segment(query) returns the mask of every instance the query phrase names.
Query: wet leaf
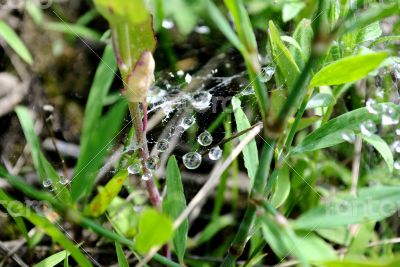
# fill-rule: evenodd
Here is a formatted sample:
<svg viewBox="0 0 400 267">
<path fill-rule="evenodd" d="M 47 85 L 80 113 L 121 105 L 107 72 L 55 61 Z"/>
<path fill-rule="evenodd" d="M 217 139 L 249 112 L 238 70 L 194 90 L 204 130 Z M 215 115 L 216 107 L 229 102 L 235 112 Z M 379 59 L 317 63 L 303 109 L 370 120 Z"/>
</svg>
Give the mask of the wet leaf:
<svg viewBox="0 0 400 267">
<path fill-rule="evenodd" d="M 379 52 L 377 53 L 373 53 L 361 55 L 352 56 L 341 59 L 323 68 L 317 73 L 315 75 L 310 83 L 310 87 L 316 87 L 326 85 L 337 85 L 356 81 L 364 77 L 369 73 L 377 68 L 389 55 L 385 52 Z M 357 66 L 356 68 L 353 66 Z"/>
<path fill-rule="evenodd" d="M 94 198 L 84 212 L 88 215 L 93 217 L 97 217 L 103 214 L 111 203 L 113 199 L 117 196 L 121 189 L 125 181 L 128 176 L 127 170 L 123 170 L 115 174 L 113 178 L 102 188 L 100 188 L 99 192 Z"/>
<path fill-rule="evenodd" d="M 33 59 L 32 56 L 27 48 L 23 42 L 11 27 L 7 25 L 4 21 L 0 20 L 0 37 L 5 40 L 10 47 L 23 59 L 26 63 L 31 64 L 33 63 Z"/>
<path fill-rule="evenodd" d="M 166 197 L 163 204 L 164 209 L 165 213 L 171 217 L 171 218 L 176 219 L 186 207 L 186 203 L 181 176 L 177 162 L 174 156 L 171 156 L 168 161 L 167 166 L 167 173 L 166 178 L 167 190 Z M 184 256 L 186 247 L 186 243 L 188 232 L 188 220 L 186 219 L 174 232 L 173 240 L 174 248 L 179 260 L 179 262 L 183 263 Z"/>
<path fill-rule="evenodd" d="M 72 256 L 78 264 L 79 266 L 86 267 L 90 267 L 93 265 L 86 258 L 82 253 L 69 239 L 65 237 L 63 233 L 47 219 L 44 217 L 40 216 L 33 211 L 28 208 L 20 202 L 9 198 L 0 188 L 0 205 L 2 205 L 6 208 L 11 206 L 13 210 L 9 210 L 9 213 L 17 214 L 25 218 L 52 238 L 56 242 L 60 244 L 63 248 L 70 252 Z"/>
<path fill-rule="evenodd" d="M 329 121 L 319 128 L 313 132 L 308 135 L 293 151 L 293 153 L 300 153 L 308 151 L 313 151 L 315 150 L 333 146 L 344 142 L 342 135 L 345 130 L 351 130 L 356 134 L 360 134 L 360 124 L 368 120 L 373 120 L 375 123 L 379 123 L 381 119 L 379 115 L 370 114 L 365 107 L 354 110 L 342 115 L 335 118 Z M 382 108 L 383 105 L 386 105 L 400 112 L 400 107 L 392 103 L 383 103 L 373 106 L 377 109 Z"/>
<path fill-rule="evenodd" d="M 316 94 L 311 98 L 307 104 L 306 109 L 310 109 L 320 107 L 326 107 L 331 105 L 335 103 L 335 99 L 331 94 L 323 93 L 319 93 L 317 94 Z"/>
<path fill-rule="evenodd" d="M 138 252 L 142 254 L 149 252 L 151 248 L 155 246 L 159 246 L 164 244 L 172 238 L 173 234 L 173 229 L 172 222 L 170 218 L 164 214 L 156 210 L 151 208 L 147 208 L 141 212 L 139 220 L 138 231 L 136 238 L 135 247 Z"/>
<path fill-rule="evenodd" d="M 367 136 L 363 135 L 361 135 L 362 139 L 364 140 L 373 146 L 381 155 L 385 161 L 389 169 L 390 173 L 393 172 L 393 168 L 394 162 L 393 155 L 389 147 L 385 141 L 380 137 L 376 135 Z"/>
<path fill-rule="evenodd" d="M 360 188 L 357 198 L 349 194 L 344 195 L 329 203 L 320 205 L 310 210 L 303 214 L 293 222 L 293 226 L 297 229 L 303 229 L 312 230 L 324 228 L 332 228 L 374 221 L 379 221 L 388 217 L 395 213 L 400 207 L 400 186 L 375 186 L 377 187 L 365 188 Z"/>
</svg>

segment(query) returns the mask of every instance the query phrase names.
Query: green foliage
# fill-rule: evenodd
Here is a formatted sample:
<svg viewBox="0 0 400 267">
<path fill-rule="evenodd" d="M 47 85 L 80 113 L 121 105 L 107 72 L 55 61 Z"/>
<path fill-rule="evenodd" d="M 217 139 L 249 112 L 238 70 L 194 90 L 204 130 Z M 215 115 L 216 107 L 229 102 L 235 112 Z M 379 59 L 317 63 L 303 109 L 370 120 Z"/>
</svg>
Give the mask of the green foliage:
<svg viewBox="0 0 400 267">
<path fill-rule="evenodd" d="M 104 188 L 99 188 L 99 192 L 90 203 L 87 208 L 85 213 L 90 216 L 97 217 L 101 215 L 105 212 L 112 201 L 118 194 L 121 191 L 123 184 L 128 176 L 127 170 L 122 170 L 117 173 L 114 176 L 105 186 Z"/>
<path fill-rule="evenodd" d="M 247 170 L 248 175 L 250 179 L 249 189 L 253 188 L 257 168 L 259 163 L 258 157 L 258 153 L 256 143 L 253 139 L 249 144 L 247 144 L 243 151 L 244 162 Z M 232 100 L 232 107 L 234 111 L 235 122 L 236 122 L 238 132 L 248 129 L 251 125 L 241 107 L 241 103 L 238 98 L 234 97 Z M 246 136 L 245 134 L 238 139 L 243 140 Z"/>
<path fill-rule="evenodd" d="M 10 26 L 7 25 L 4 21 L 0 21 L 0 37 L 2 37 L 7 43 L 24 61 L 29 64 L 33 64 L 33 60 L 32 56 L 27 48 L 23 42 Z"/>
<path fill-rule="evenodd" d="M 173 234 L 172 222 L 170 218 L 162 213 L 154 209 L 148 208 L 141 212 L 139 220 L 138 233 L 135 239 L 135 247 L 138 252 L 143 254 L 149 252 L 152 247 L 162 245 L 171 239 Z"/>
<path fill-rule="evenodd" d="M 33 266 L 34 267 L 53 267 L 65 260 L 71 254 L 67 251 L 63 250 L 63 251 L 58 252 L 46 258 Z"/>
<path fill-rule="evenodd" d="M 166 177 L 167 187 L 167 193 L 163 205 L 165 213 L 171 217 L 171 218 L 176 219 L 185 208 L 186 206 L 186 202 L 180 173 L 178 165 L 176 160 L 174 156 L 169 158 L 167 165 L 167 173 Z M 184 263 L 183 262 L 185 251 L 188 232 L 188 221 L 187 219 L 174 231 L 173 241 L 174 247 L 180 263 Z"/>
<path fill-rule="evenodd" d="M 326 204 L 320 205 L 303 214 L 293 222 L 293 226 L 297 229 L 304 229 L 313 230 L 323 228 L 333 228 L 353 224 L 364 223 L 372 221 L 378 221 L 388 217 L 395 213 L 400 208 L 399 197 L 400 187 L 396 186 L 375 186 L 377 187 L 365 188 L 360 189 L 357 197 L 347 194 L 338 197 L 338 199 Z"/>
<path fill-rule="evenodd" d="M 117 242 L 115 242 L 116 251 L 117 255 L 118 263 L 119 267 L 129 267 L 129 264 L 126 258 L 121 245 Z"/>
<path fill-rule="evenodd" d="M 322 69 L 317 73 L 316 73 L 311 82 L 310 87 L 315 87 L 325 85 L 336 85 L 353 82 L 360 79 L 364 77 L 369 73 L 374 70 L 387 58 L 388 54 L 384 52 L 380 52 L 378 53 L 374 53 L 362 55 L 353 56 L 342 59 L 327 66 Z M 357 68 L 353 67 L 357 65 Z"/>
</svg>

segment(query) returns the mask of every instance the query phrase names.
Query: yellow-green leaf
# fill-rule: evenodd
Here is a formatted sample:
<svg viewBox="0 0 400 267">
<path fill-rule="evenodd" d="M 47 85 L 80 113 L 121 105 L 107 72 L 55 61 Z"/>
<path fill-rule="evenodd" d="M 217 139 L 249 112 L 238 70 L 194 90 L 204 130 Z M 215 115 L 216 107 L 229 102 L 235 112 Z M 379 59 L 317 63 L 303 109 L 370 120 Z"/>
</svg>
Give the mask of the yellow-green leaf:
<svg viewBox="0 0 400 267">
<path fill-rule="evenodd" d="M 369 73 L 377 68 L 389 55 L 385 52 L 379 52 L 377 53 L 373 53 L 361 55 L 351 56 L 337 61 L 325 67 L 318 72 L 313 78 L 310 84 L 310 87 L 314 87 L 326 85 L 337 85 L 356 81 L 364 77 Z"/>
</svg>

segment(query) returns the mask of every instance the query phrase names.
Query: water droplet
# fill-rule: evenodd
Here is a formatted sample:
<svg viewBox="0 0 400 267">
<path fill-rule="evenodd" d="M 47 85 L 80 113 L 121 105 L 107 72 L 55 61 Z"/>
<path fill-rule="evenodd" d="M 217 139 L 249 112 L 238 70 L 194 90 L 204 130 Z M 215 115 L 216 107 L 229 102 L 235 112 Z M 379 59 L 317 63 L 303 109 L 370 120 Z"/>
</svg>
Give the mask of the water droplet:
<svg viewBox="0 0 400 267">
<path fill-rule="evenodd" d="M 199 92 L 194 93 L 190 99 L 190 102 L 193 107 L 194 108 L 199 111 L 202 111 L 206 109 L 210 106 L 210 102 L 212 98 L 212 96 L 209 92 L 203 91 Z"/>
<path fill-rule="evenodd" d="M 398 114 L 395 109 L 391 108 L 393 107 L 386 106 L 385 107 L 383 110 L 381 120 L 382 118 L 382 125 L 393 125 L 399 123 L 399 118 Z"/>
<path fill-rule="evenodd" d="M 219 160 L 222 156 L 222 149 L 218 146 L 211 148 L 209 152 L 209 158 L 212 160 Z"/>
<path fill-rule="evenodd" d="M 164 100 L 167 95 L 167 93 L 165 90 L 155 87 L 151 89 L 148 94 L 146 99 L 148 103 L 154 104 L 160 102 Z"/>
<path fill-rule="evenodd" d="M 196 27 L 195 27 L 194 31 L 197 33 L 202 34 L 206 34 L 210 33 L 210 28 L 207 26 L 198 26 Z"/>
<path fill-rule="evenodd" d="M 183 119 L 180 125 L 184 130 L 186 130 L 190 127 L 195 123 L 195 119 L 194 116 L 189 116 L 191 117 L 187 117 L 183 118 Z"/>
<path fill-rule="evenodd" d="M 141 178 L 143 181 L 147 181 L 151 179 L 151 174 L 150 173 L 146 173 L 142 175 Z"/>
<path fill-rule="evenodd" d="M 47 104 L 43 106 L 43 111 L 47 112 L 48 113 L 53 113 L 54 111 L 54 107 L 51 105 Z"/>
<path fill-rule="evenodd" d="M 52 184 L 52 180 L 49 178 L 48 178 L 44 180 L 43 183 L 43 187 L 47 188 L 51 186 Z"/>
<path fill-rule="evenodd" d="M 63 176 L 60 176 L 59 182 L 61 185 L 65 185 L 69 183 L 70 182 L 69 179 Z"/>
<path fill-rule="evenodd" d="M 391 144 L 390 148 L 391 146 L 392 151 L 396 153 L 400 153 L 400 141 L 395 141 Z"/>
<path fill-rule="evenodd" d="M 275 72 L 275 68 L 270 66 L 266 66 L 268 67 L 264 67 L 262 70 L 261 80 L 264 82 L 266 82 L 270 81 Z"/>
<path fill-rule="evenodd" d="M 192 76 L 190 74 L 186 74 L 185 77 L 185 81 L 186 83 L 190 83 L 192 80 Z"/>
<path fill-rule="evenodd" d="M 400 170 L 400 161 L 395 161 L 394 164 L 394 169 L 399 170 Z"/>
<path fill-rule="evenodd" d="M 371 120 L 368 120 L 366 121 L 360 125 L 360 127 L 361 133 L 367 136 L 370 136 L 374 134 L 377 130 L 376 124 Z"/>
<path fill-rule="evenodd" d="M 198 137 L 197 140 L 200 145 L 204 146 L 208 146 L 212 143 L 213 139 L 212 135 L 207 131 L 202 132 Z"/>
<path fill-rule="evenodd" d="M 158 141 L 156 145 L 156 149 L 160 152 L 164 152 L 168 149 L 169 145 L 169 144 L 168 140 L 164 139 L 162 139 Z"/>
<path fill-rule="evenodd" d="M 371 98 L 369 98 L 366 102 L 366 107 L 369 113 L 374 114 L 378 114 L 378 110 L 373 107 L 376 103 L 376 100 L 375 100 Z"/>
<path fill-rule="evenodd" d="M 400 136 L 400 129 L 396 129 L 396 131 L 395 132 L 397 136 Z"/>
<path fill-rule="evenodd" d="M 174 22 L 170 20 L 164 19 L 162 22 L 162 27 L 166 29 L 172 29 L 174 26 Z"/>
<path fill-rule="evenodd" d="M 154 170 L 158 169 L 158 168 L 160 164 L 160 160 L 158 156 L 150 156 L 146 161 L 146 167 L 150 170 Z"/>
<path fill-rule="evenodd" d="M 252 86 L 248 86 L 240 92 L 240 94 L 241 96 L 245 96 L 255 94 L 254 88 Z"/>
<path fill-rule="evenodd" d="M 181 77 L 185 74 L 183 70 L 178 70 L 176 74 Z"/>
<path fill-rule="evenodd" d="M 195 169 L 199 167 L 201 163 L 202 159 L 201 155 L 199 153 L 195 152 L 189 152 L 183 156 L 183 162 L 186 168 L 191 169 Z"/>
<path fill-rule="evenodd" d="M 396 79 L 400 79 L 400 63 L 395 62 L 393 66 L 393 72 Z"/>
<path fill-rule="evenodd" d="M 375 94 L 378 98 L 382 99 L 384 98 L 384 94 L 385 94 L 383 89 L 380 87 L 378 87 L 375 93 Z"/>
<path fill-rule="evenodd" d="M 346 130 L 344 131 L 343 131 L 341 135 L 343 139 L 344 140 L 349 143 L 354 143 L 356 139 L 356 136 L 354 132 L 350 130 Z"/>
<path fill-rule="evenodd" d="M 127 168 L 128 173 L 132 175 L 134 174 L 138 174 L 140 172 L 141 168 L 141 167 L 140 163 L 137 162 L 131 165 Z"/>
</svg>

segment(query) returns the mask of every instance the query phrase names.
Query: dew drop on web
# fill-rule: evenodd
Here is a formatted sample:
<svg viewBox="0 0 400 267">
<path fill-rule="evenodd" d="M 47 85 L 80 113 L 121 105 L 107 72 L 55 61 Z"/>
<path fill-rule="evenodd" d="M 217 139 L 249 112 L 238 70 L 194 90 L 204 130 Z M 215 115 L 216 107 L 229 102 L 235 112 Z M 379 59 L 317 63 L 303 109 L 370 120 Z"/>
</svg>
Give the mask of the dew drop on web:
<svg viewBox="0 0 400 267">
<path fill-rule="evenodd" d="M 195 169 L 199 167 L 202 161 L 202 156 L 197 152 L 189 152 L 183 156 L 183 163 L 187 169 Z"/>
<path fill-rule="evenodd" d="M 376 124 L 371 120 L 364 121 L 366 122 L 361 123 L 360 127 L 361 133 L 367 136 L 370 136 L 374 134 L 377 130 Z"/>
<path fill-rule="evenodd" d="M 198 111 L 203 111 L 209 108 L 212 97 L 212 95 L 208 92 L 204 91 L 200 91 L 193 94 L 190 98 L 190 102 L 193 108 Z"/>
<path fill-rule="evenodd" d="M 373 106 L 376 104 L 376 100 L 372 99 L 374 98 L 369 98 L 366 102 L 366 107 L 369 113 L 374 114 L 378 114 L 378 110 Z"/>
<path fill-rule="evenodd" d="M 169 143 L 167 139 L 163 139 L 159 140 L 156 144 L 156 149 L 160 152 L 164 152 L 168 149 L 169 145 Z"/>
<path fill-rule="evenodd" d="M 69 179 L 63 176 L 60 176 L 59 182 L 61 185 L 65 185 L 69 183 Z"/>
<path fill-rule="evenodd" d="M 143 181 L 147 181 L 151 179 L 151 175 L 148 173 L 146 173 L 142 175 L 141 178 Z"/>
<path fill-rule="evenodd" d="M 211 148 L 208 155 L 211 160 L 219 160 L 222 156 L 222 152 L 223 152 L 221 148 L 218 146 Z"/>
<path fill-rule="evenodd" d="M 200 135 L 199 135 L 197 139 L 198 143 L 202 146 L 208 146 L 212 143 L 213 139 L 212 135 L 207 131 L 202 132 Z"/>
<path fill-rule="evenodd" d="M 262 70 L 261 76 L 261 80 L 264 82 L 266 82 L 270 81 L 273 76 L 275 72 L 275 68 L 271 66 L 266 66 L 268 67 L 264 67 Z"/>
<path fill-rule="evenodd" d="M 140 172 L 141 168 L 141 167 L 140 163 L 136 162 L 137 163 L 134 163 L 127 168 L 129 174 L 134 175 L 134 174 L 138 174 Z"/>
<path fill-rule="evenodd" d="M 392 151 L 396 153 L 400 153 L 400 141 L 394 141 L 391 145 L 391 147 Z"/>
<path fill-rule="evenodd" d="M 346 130 L 341 133 L 342 139 L 349 143 L 354 143 L 356 139 L 356 136 L 354 132 L 350 130 Z"/>
<path fill-rule="evenodd" d="M 43 187 L 47 188 L 51 186 L 52 184 L 52 180 L 50 178 L 46 178 L 43 182 L 42 185 L 43 183 Z"/>
<path fill-rule="evenodd" d="M 398 123 L 399 123 L 399 115 L 395 109 L 389 106 L 384 106 L 381 117 L 382 123 L 382 125 L 394 125 Z"/>
<path fill-rule="evenodd" d="M 195 119 L 194 116 L 188 116 L 190 117 L 185 117 L 183 118 L 181 124 L 179 125 L 183 128 L 184 132 L 186 130 L 190 127 L 195 123 Z"/>
<path fill-rule="evenodd" d="M 148 169 L 153 171 L 159 168 L 160 162 L 160 160 L 158 156 L 150 156 L 146 161 L 146 166 Z"/>
</svg>

